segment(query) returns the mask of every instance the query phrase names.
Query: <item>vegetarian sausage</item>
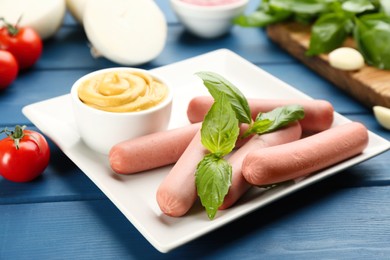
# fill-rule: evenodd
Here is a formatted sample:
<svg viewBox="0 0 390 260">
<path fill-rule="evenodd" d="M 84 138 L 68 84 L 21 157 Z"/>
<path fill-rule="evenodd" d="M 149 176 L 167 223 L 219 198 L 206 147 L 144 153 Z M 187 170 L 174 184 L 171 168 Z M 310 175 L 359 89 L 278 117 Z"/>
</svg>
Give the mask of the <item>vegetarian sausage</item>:
<svg viewBox="0 0 390 260">
<path fill-rule="evenodd" d="M 251 187 L 249 183 L 247 183 L 243 176 L 241 172 L 242 168 L 242 164 L 247 154 L 253 151 L 257 151 L 261 152 L 263 148 L 277 145 L 297 140 L 301 137 L 302 131 L 299 123 L 294 123 L 290 125 L 273 132 L 261 135 L 257 135 L 253 136 L 250 140 L 235 152 L 228 160 L 232 167 L 232 183 L 228 193 L 224 199 L 224 201 L 220 209 L 226 209 L 232 205 Z"/>
<path fill-rule="evenodd" d="M 302 127 L 302 130 L 306 132 L 319 132 L 324 130 L 330 128 L 333 122 L 334 114 L 334 108 L 328 101 L 322 100 L 294 99 L 247 99 L 251 110 L 253 120 L 254 120 L 259 112 L 267 112 L 281 106 L 295 104 L 303 106 L 305 113 L 305 117 L 299 121 Z M 188 105 L 187 112 L 187 116 L 190 122 L 194 123 L 203 121 L 204 117 L 214 102 L 212 96 L 198 96 L 193 98 Z"/>
<path fill-rule="evenodd" d="M 184 215 L 193 205 L 197 198 L 197 194 L 195 182 L 195 173 L 197 165 L 203 158 L 208 151 L 203 146 L 201 142 L 201 135 L 199 130 L 182 155 L 162 182 L 159 187 L 156 194 L 156 200 L 162 212 L 168 216 L 177 217 Z"/>
<path fill-rule="evenodd" d="M 267 185 L 281 182 L 305 176 L 319 170 L 335 164 L 354 156 L 362 152 L 368 144 L 368 132 L 365 126 L 357 122 L 350 122 L 324 131 L 290 143 L 275 146 L 248 153 L 242 164 L 242 173 L 245 179 L 250 183 L 254 185 Z"/>
<path fill-rule="evenodd" d="M 123 174 L 130 174 L 155 168 L 162 166 L 171 164 L 177 161 L 197 132 L 200 129 L 201 123 L 197 123 L 175 129 L 158 132 L 125 141 L 117 144 L 112 147 L 109 154 L 109 160 L 111 167 L 116 173 Z"/>
</svg>

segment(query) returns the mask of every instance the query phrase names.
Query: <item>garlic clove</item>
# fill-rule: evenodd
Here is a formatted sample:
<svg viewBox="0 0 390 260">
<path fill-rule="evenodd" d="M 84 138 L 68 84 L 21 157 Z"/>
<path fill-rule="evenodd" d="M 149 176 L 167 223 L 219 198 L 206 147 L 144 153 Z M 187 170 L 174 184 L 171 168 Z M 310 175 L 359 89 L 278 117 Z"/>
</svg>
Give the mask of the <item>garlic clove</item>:
<svg viewBox="0 0 390 260">
<path fill-rule="evenodd" d="M 374 106 L 373 109 L 374 114 L 379 124 L 385 128 L 389 130 L 390 130 L 390 108 L 385 107 L 381 106 Z"/>
<path fill-rule="evenodd" d="M 329 62 L 331 66 L 338 69 L 350 71 L 357 70 L 361 69 L 364 65 L 364 59 L 361 53 L 355 49 L 354 48 L 346 47 L 342 47 L 336 49 L 329 53 L 328 58 L 329 58 Z"/>
</svg>

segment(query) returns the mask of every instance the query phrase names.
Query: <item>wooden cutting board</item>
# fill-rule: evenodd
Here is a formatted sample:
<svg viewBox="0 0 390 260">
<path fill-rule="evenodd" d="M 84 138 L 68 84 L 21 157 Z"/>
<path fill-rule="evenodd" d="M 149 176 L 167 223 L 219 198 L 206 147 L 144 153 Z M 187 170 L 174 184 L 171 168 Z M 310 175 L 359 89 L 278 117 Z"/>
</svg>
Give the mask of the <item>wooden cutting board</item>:
<svg viewBox="0 0 390 260">
<path fill-rule="evenodd" d="M 333 83 L 338 87 L 351 95 L 365 105 L 370 108 L 375 105 L 385 106 L 390 108 L 390 70 L 381 70 L 367 65 L 358 71 L 349 72 L 333 68 L 329 64 L 327 55 L 321 55 L 313 57 L 307 57 L 304 52 L 308 49 L 310 37 L 310 27 L 295 23 L 279 24 L 271 25 L 267 27 L 267 33 L 270 38 L 291 54 L 320 75 Z M 353 40 L 349 39 L 344 45 L 353 47 Z"/>
</svg>

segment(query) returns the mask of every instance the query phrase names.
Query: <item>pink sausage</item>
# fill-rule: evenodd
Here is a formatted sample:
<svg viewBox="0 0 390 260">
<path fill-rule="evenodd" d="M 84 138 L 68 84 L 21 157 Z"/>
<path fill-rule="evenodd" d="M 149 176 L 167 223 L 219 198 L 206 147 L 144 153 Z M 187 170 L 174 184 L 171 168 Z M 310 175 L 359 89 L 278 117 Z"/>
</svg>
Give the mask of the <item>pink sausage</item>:
<svg viewBox="0 0 390 260">
<path fill-rule="evenodd" d="M 197 195 L 195 183 L 195 173 L 197 165 L 208 151 L 205 149 L 201 143 L 201 135 L 199 130 L 190 143 L 187 148 L 160 185 L 157 191 L 156 197 L 158 205 L 163 213 L 170 216 L 177 217 L 184 215 L 192 206 L 197 199 Z"/>
<path fill-rule="evenodd" d="M 228 192 L 220 209 L 226 209 L 232 205 L 251 187 L 249 183 L 247 183 L 243 176 L 241 172 L 243 162 L 247 154 L 253 151 L 261 151 L 263 148 L 277 145 L 297 140 L 301 137 L 302 131 L 299 123 L 294 123 L 294 124 L 271 133 L 261 135 L 257 135 L 253 136 L 250 140 L 235 152 L 228 160 L 232 166 L 232 184 Z"/>
<path fill-rule="evenodd" d="M 110 151 L 109 156 L 109 160 L 111 167 L 116 173 L 123 174 L 130 174 L 155 168 L 171 164 L 177 161 L 197 132 L 200 129 L 201 123 L 197 123 L 175 129 L 159 132 L 143 136 L 122 142 L 114 146 Z"/>
<path fill-rule="evenodd" d="M 333 122 L 334 113 L 334 108 L 328 101 L 322 100 L 294 99 L 277 99 L 273 100 L 269 99 L 247 99 L 252 113 L 252 118 L 255 118 L 259 112 L 268 112 L 280 106 L 295 104 L 303 106 L 305 113 L 305 117 L 299 121 L 304 132 L 319 132 L 324 130 L 330 128 Z M 187 116 L 190 122 L 194 123 L 203 121 L 203 119 L 213 102 L 213 98 L 210 96 L 199 96 L 192 99 L 189 104 L 187 110 Z"/>
<path fill-rule="evenodd" d="M 248 153 L 242 165 L 242 173 L 245 179 L 250 183 L 254 185 L 268 185 L 302 177 L 340 162 L 356 155 L 362 152 L 368 144 L 368 132 L 365 126 L 360 123 L 355 122 L 351 122 L 324 131 L 296 141 L 271 147 Z"/>
</svg>

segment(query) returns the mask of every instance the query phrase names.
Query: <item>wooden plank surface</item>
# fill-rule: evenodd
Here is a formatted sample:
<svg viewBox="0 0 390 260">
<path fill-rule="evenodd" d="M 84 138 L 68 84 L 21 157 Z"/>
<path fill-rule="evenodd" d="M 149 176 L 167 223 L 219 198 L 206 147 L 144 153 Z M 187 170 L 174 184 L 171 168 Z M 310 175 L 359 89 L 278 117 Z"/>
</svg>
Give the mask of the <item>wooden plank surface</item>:
<svg viewBox="0 0 390 260">
<path fill-rule="evenodd" d="M 386 187 L 351 188 L 345 189 L 332 185 L 337 184 L 338 176 L 303 190 L 268 206 L 166 254 L 162 254 L 153 248 L 109 200 L 92 200 L 4 205 L 0 205 L 0 242 L 0 259 L 311 259 L 315 258 L 326 259 L 385 259 L 390 253 L 390 227 L 389 223 L 390 209 L 390 189 Z"/>
<path fill-rule="evenodd" d="M 270 38 L 277 43 L 284 49 L 301 61 L 307 66 L 315 71 L 333 83 L 337 86 L 351 95 L 370 108 L 375 105 L 390 107 L 390 71 L 377 69 L 371 66 L 365 66 L 361 69 L 357 71 L 343 71 L 332 67 L 329 64 L 327 55 L 322 55 L 311 57 L 306 56 L 305 53 L 309 46 L 310 34 L 310 27 L 295 23 L 285 23 L 272 25 L 267 27 L 267 33 Z M 353 46 L 353 42 L 347 40 L 346 45 Z"/>
</svg>

